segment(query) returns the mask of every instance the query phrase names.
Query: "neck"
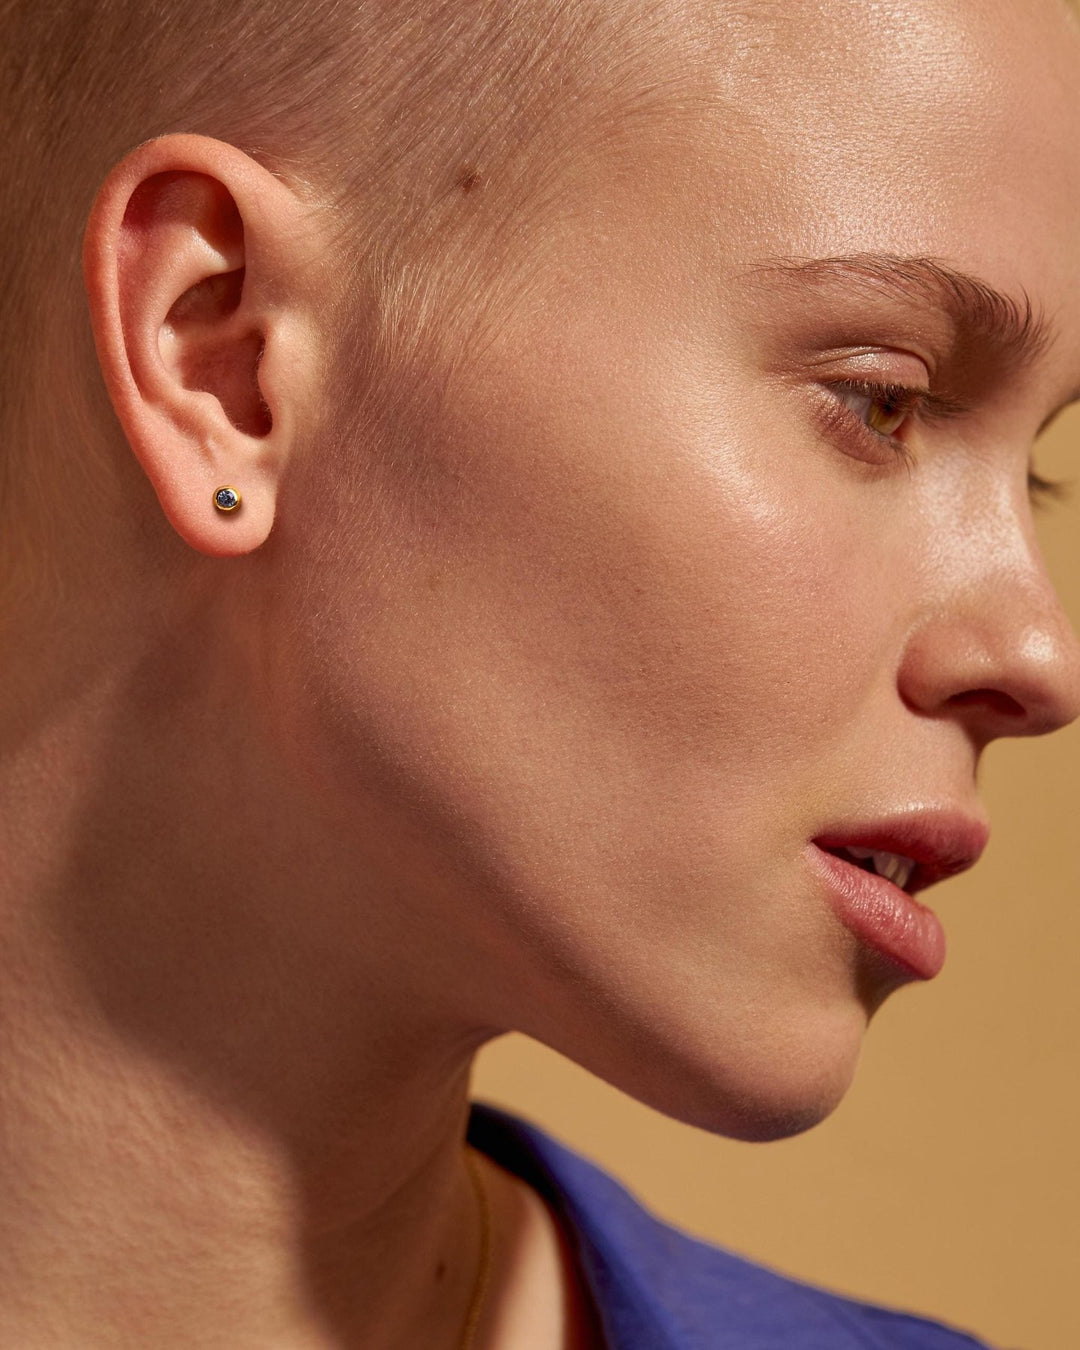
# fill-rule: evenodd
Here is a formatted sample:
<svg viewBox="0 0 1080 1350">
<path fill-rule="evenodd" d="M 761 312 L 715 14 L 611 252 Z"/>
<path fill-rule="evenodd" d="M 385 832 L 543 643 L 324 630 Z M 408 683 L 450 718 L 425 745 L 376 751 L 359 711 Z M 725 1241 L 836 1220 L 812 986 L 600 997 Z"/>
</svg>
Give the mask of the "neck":
<svg viewBox="0 0 1080 1350">
<path fill-rule="evenodd" d="M 27 1350 L 97 1350 L 133 1342 L 166 1350 L 320 1350 L 418 1345 L 457 1350 L 477 1268 L 481 1224 L 462 1151 L 470 1060 L 488 1032 L 429 992 L 453 987 L 454 964 L 467 958 L 445 931 L 419 947 L 404 904 L 392 903 L 374 859 L 354 858 L 349 888 L 318 868 L 320 827 L 307 805 L 254 758 L 239 714 L 222 728 L 215 698 L 164 698 L 155 688 L 157 665 L 143 658 L 102 662 L 72 691 L 28 678 L 0 714 L 0 930 L 5 976 L 0 992 L 0 1341 Z"/>
</svg>

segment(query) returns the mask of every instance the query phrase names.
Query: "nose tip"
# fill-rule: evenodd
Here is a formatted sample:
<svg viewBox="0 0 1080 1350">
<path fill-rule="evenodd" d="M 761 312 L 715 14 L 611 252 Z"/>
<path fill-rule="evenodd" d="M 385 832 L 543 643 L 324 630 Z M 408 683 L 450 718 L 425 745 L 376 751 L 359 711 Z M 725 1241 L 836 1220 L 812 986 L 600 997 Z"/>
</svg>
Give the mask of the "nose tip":
<svg viewBox="0 0 1080 1350">
<path fill-rule="evenodd" d="M 951 714 L 963 721 L 980 746 L 998 737 L 1043 735 L 1061 729 L 1080 717 L 1080 640 L 1054 591 L 1011 597 L 1003 590 L 977 613 L 970 607 L 961 615 L 939 613 L 910 636 L 900 671 L 902 693 L 909 704 L 928 714 Z"/>
<path fill-rule="evenodd" d="M 1015 691 L 1007 691 L 1020 703 L 1025 715 L 1024 734 L 1039 735 L 1059 730 L 1080 717 L 1080 639 L 1060 607 L 1056 606 L 1060 621 L 1055 632 L 1049 625 L 1033 626 L 1026 631 L 1019 646 L 1013 678 Z"/>
</svg>

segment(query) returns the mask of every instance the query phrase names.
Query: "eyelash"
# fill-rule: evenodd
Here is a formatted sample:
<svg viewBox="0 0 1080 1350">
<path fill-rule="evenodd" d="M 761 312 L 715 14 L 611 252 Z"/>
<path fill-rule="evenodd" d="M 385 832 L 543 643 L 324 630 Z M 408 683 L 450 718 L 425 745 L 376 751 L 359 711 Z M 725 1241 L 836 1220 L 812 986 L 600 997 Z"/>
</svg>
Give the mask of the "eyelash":
<svg viewBox="0 0 1080 1350">
<path fill-rule="evenodd" d="M 838 395 L 845 393 L 867 399 L 876 404 L 892 405 L 895 411 L 906 413 L 902 427 L 920 413 L 941 419 L 962 411 L 959 407 L 927 392 L 896 384 L 854 380 L 832 381 L 829 387 Z M 879 445 L 883 442 L 891 448 L 910 471 L 919 462 L 911 448 L 894 434 L 883 433 L 870 426 L 855 410 L 836 396 L 836 416 L 859 433 L 867 444 Z M 1030 470 L 1028 476 L 1028 491 L 1033 506 L 1040 508 L 1052 501 L 1057 502 L 1067 500 L 1073 481 L 1049 480 Z"/>
<path fill-rule="evenodd" d="M 904 424 L 926 406 L 929 396 L 923 391 L 896 384 L 855 380 L 833 381 L 829 386 L 836 398 L 836 412 L 851 428 L 858 432 L 867 444 L 877 446 L 883 443 L 890 447 L 911 471 L 917 462 L 916 457 L 908 445 L 894 434 L 881 432 L 869 425 L 858 412 L 843 401 L 842 395 L 846 394 L 869 400 L 871 405 L 891 405 L 895 412 L 905 412 Z"/>
</svg>

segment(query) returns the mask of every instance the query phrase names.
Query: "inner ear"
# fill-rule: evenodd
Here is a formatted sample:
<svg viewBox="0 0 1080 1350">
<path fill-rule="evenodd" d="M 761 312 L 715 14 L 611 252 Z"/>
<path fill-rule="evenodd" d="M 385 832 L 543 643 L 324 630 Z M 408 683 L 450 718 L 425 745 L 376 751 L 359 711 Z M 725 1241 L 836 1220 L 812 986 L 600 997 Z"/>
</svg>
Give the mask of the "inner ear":
<svg viewBox="0 0 1080 1350">
<path fill-rule="evenodd" d="M 168 314 L 166 323 L 174 327 L 179 322 L 212 322 L 219 323 L 229 318 L 240 307 L 246 268 L 240 267 L 232 271 L 209 276 L 193 286 L 176 300 Z"/>
<path fill-rule="evenodd" d="M 242 268 L 209 276 L 189 288 L 172 304 L 158 338 L 162 359 L 186 388 L 213 394 L 231 424 L 246 435 L 266 437 L 272 427 L 272 417 L 258 383 L 258 370 L 265 344 L 261 332 L 240 326 L 239 316 L 246 269 Z"/>
</svg>

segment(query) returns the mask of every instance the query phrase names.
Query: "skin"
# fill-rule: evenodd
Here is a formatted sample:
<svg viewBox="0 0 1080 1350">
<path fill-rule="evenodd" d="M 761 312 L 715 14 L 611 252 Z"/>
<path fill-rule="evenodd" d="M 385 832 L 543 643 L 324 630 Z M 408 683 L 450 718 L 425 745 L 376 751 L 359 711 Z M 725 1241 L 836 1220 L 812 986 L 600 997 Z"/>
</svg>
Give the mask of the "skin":
<svg viewBox="0 0 1080 1350">
<path fill-rule="evenodd" d="M 456 1345 L 475 1271 L 479 1227 L 460 1148 L 472 1054 L 506 1028 L 523 1029 L 667 1114 L 720 1133 L 763 1140 L 808 1128 L 832 1111 L 849 1084 L 869 1017 L 905 976 L 858 945 L 830 912 L 800 853 L 825 826 L 929 804 L 980 814 L 975 771 L 994 737 L 1052 732 L 1080 714 L 1080 649 L 1038 555 L 1025 481 L 1032 439 L 1079 377 L 1080 41 L 1058 4 L 823 3 L 763 7 L 738 30 L 699 15 L 669 104 L 568 168 L 559 199 L 521 225 L 494 299 L 463 284 L 438 339 L 388 372 L 414 396 L 394 413 L 395 456 L 376 455 L 369 411 L 346 383 L 327 381 L 319 313 L 334 269 L 297 196 L 236 149 L 197 137 L 170 137 L 135 150 L 103 187 L 86 235 L 87 288 L 101 367 L 120 423 L 167 522 L 188 547 L 168 589 L 100 560 L 116 587 L 60 637 L 26 626 L 19 674 L 4 683 L 3 919 L 0 1341 L 36 1349 L 133 1345 L 273 1350 Z M 753 270 L 768 260 L 872 253 L 940 258 L 1051 316 L 1055 340 L 1021 369 L 971 343 L 957 353 L 941 313 L 846 282 L 824 288 Z M 495 1277 L 477 1347 L 584 1347 L 592 1336 L 572 1260 L 539 1197 L 485 1162 L 496 1218 Z M 949 386 L 968 410 L 943 422 L 912 419 L 898 434 L 917 457 L 911 471 L 836 387 L 846 379 Z M 219 482 L 245 494 L 235 518 L 209 506 Z M 157 510 L 149 488 L 133 486 L 134 510 Z"/>
</svg>

